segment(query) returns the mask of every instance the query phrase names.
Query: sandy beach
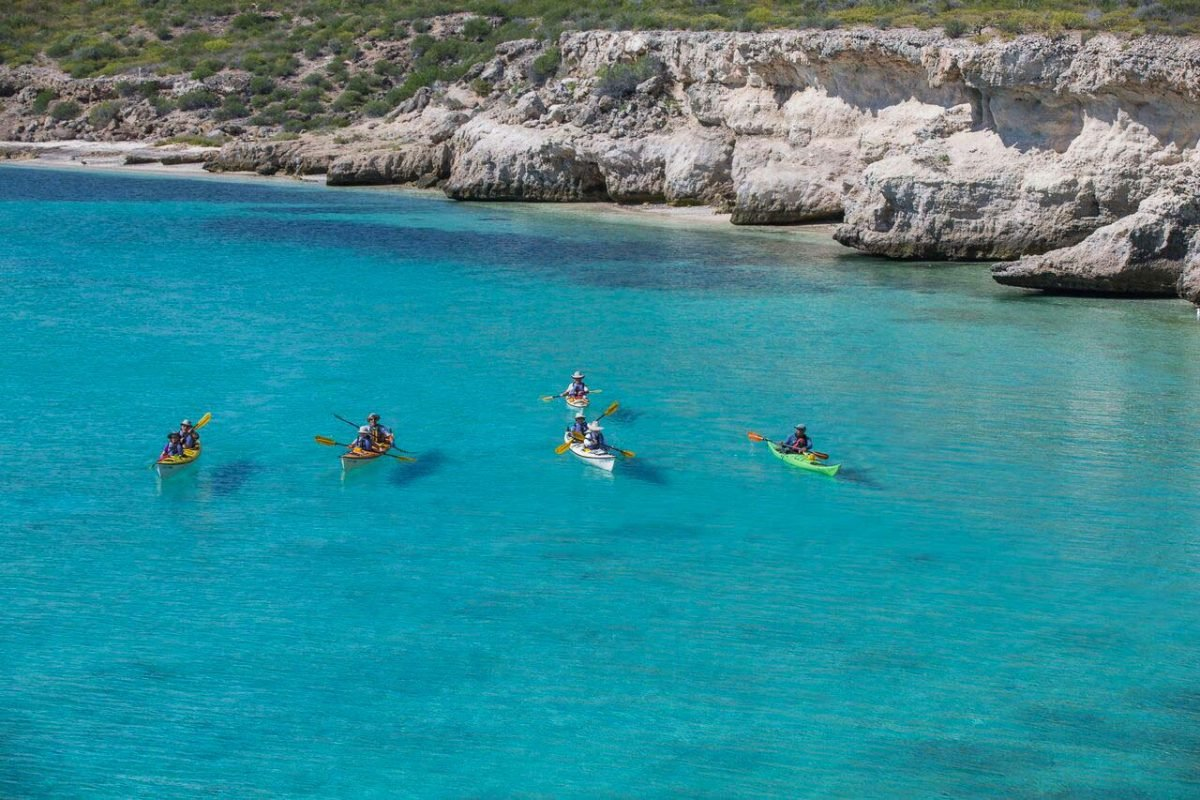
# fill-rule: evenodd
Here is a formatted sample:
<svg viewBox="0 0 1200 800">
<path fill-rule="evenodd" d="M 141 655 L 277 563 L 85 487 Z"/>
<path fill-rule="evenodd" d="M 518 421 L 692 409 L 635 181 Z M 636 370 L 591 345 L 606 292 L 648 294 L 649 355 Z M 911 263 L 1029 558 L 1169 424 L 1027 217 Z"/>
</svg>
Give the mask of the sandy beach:
<svg viewBox="0 0 1200 800">
<path fill-rule="evenodd" d="M 104 142 L 67 140 L 51 142 L 22 142 L 0 141 L 0 162 L 4 159 L 27 166 L 95 170 L 110 170 L 134 173 L 245 180 L 296 180 L 325 184 L 324 174 L 298 176 L 266 176 L 251 172 L 208 172 L 198 159 L 218 148 L 177 144 L 159 145 L 150 141 Z M 601 202 L 565 203 L 542 203 L 529 202 L 515 204 L 536 212 L 585 214 L 594 219 L 626 223 L 634 222 L 656 226 L 716 229 L 768 235 L 798 234 L 826 238 L 832 234 L 833 223 L 818 223 L 788 226 L 734 226 L 730 224 L 730 214 L 720 212 L 708 206 L 673 206 L 661 203 L 629 205 Z M 383 186 L 337 187 L 357 190 L 414 192 L 445 197 L 439 188 L 423 189 L 411 186 L 387 185 Z M 166 164 L 148 159 L 182 157 L 198 160 Z M 147 160 L 130 164 L 130 155 Z"/>
</svg>

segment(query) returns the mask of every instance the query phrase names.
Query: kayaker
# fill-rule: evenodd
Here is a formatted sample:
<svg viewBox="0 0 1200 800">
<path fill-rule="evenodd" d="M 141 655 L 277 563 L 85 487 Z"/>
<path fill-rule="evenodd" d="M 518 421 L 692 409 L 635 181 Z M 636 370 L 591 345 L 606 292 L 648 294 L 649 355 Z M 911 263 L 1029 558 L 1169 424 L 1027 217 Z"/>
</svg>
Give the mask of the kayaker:
<svg viewBox="0 0 1200 800">
<path fill-rule="evenodd" d="M 572 376 L 572 382 L 560 396 L 574 398 L 585 397 L 590 391 L 584 382 L 584 374 L 579 371 L 575 371 Z"/>
<path fill-rule="evenodd" d="M 392 433 L 391 429 L 380 424 L 380 415 L 377 413 L 371 413 L 367 419 L 368 425 L 366 426 L 374 443 L 378 444 L 382 444 L 387 437 Z"/>
<path fill-rule="evenodd" d="M 592 422 L 587 425 L 587 432 L 584 443 L 584 449 L 590 451 L 608 452 L 602 431 L 603 427 L 597 422 Z"/>
<path fill-rule="evenodd" d="M 785 440 L 781 446 L 781 451 L 785 453 L 791 453 L 800 454 L 808 452 L 812 446 L 812 441 L 807 437 L 805 424 L 796 425 L 794 433 Z"/>
<path fill-rule="evenodd" d="M 573 425 L 568 429 L 568 434 L 578 434 L 586 436 L 589 427 L 584 412 L 581 410 L 575 414 Z"/>
<path fill-rule="evenodd" d="M 375 450 L 374 441 L 371 434 L 371 428 L 366 425 L 359 427 L 358 436 L 350 447 L 370 452 Z"/>
<path fill-rule="evenodd" d="M 181 445 L 187 449 L 196 449 L 199 445 L 199 435 L 189 419 L 183 419 L 180 424 L 179 436 Z"/>
<path fill-rule="evenodd" d="M 175 456 L 180 456 L 184 455 L 184 449 L 180 440 L 180 435 L 177 431 L 168 432 L 168 441 L 163 450 L 160 459 Z"/>
</svg>

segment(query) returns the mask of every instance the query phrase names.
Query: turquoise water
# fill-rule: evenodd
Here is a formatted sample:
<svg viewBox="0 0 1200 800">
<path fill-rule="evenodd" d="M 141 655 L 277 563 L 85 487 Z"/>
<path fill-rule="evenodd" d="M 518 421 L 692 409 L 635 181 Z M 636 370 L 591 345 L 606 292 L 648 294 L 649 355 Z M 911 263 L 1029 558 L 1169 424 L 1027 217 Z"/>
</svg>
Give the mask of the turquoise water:
<svg viewBox="0 0 1200 800">
<path fill-rule="evenodd" d="M 264 182 L 148 177 L 0 167 L 0 797 L 930 797 L 1179 798 L 1200 796 L 1200 416 L 1200 329 L 1184 304 L 1033 297 L 996 286 L 978 265 L 906 266 L 852 256 L 814 233 L 676 228 L 606 214 L 504 205 L 457 205 L 433 196 Z M 554 451 L 569 413 L 537 397 L 561 390 L 576 367 L 622 407 L 608 426 L 609 441 L 638 453 L 609 476 Z M 352 434 L 332 413 L 357 418 L 377 409 L 418 463 L 375 463 L 342 479 L 336 454 L 312 438 Z M 744 434 L 782 436 L 799 420 L 844 469 L 834 480 L 787 468 Z M 170 426 L 212 411 L 197 467 L 160 485 L 148 468 Z"/>
</svg>

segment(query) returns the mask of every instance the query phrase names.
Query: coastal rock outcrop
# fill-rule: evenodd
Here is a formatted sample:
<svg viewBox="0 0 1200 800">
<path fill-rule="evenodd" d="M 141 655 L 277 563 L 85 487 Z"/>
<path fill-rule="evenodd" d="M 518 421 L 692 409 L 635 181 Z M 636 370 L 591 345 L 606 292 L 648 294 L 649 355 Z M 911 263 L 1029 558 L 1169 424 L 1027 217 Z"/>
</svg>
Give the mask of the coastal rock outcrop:
<svg viewBox="0 0 1200 800">
<path fill-rule="evenodd" d="M 377 107 L 345 130 L 259 139 L 242 132 L 205 165 L 209 169 L 291 174 L 325 173 L 331 185 L 402 183 L 439 186 L 455 199 L 704 203 L 729 211 L 734 224 L 784 224 L 838 220 L 834 238 L 863 252 L 897 258 L 1023 260 L 996 271 L 997 280 L 1048 289 L 1161 294 L 1169 282 L 1191 298 L 1200 292 L 1191 254 L 1179 244 L 1192 228 L 1187 208 L 1170 201 L 1200 155 L 1200 40 L 1072 34 L 982 40 L 945 37 L 940 31 L 855 29 L 753 32 L 566 32 L 552 46 L 529 38 L 505 43 L 456 83 L 422 87 L 389 110 Z M 168 111 L 137 98 L 157 92 L 176 100 L 202 91 L 218 99 L 245 89 L 245 75 L 222 73 L 199 81 L 183 76 L 156 78 L 152 87 L 100 78 L 77 81 L 47 68 L 0 68 L 0 137 L 30 142 L 89 136 L 114 139 L 212 131 L 211 111 Z M 39 91 L 83 104 L 79 118 L 56 119 L 32 113 Z M 408 44 L 388 43 L 369 56 L 405 70 L 412 60 Z"/>
<path fill-rule="evenodd" d="M 608 199 L 604 179 L 597 161 L 587 158 L 569 135 L 476 119 L 459 131 L 452 140 L 456 153 L 444 190 L 449 197 L 462 200 L 524 200 L 565 202 Z"/>
<path fill-rule="evenodd" d="M 248 140 L 231 142 L 225 146 L 205 163 L 205 169 L 214 172 L 237 171 L 271 175 L 279 173 L 297 175 L 324 174 L 336 155 L 336 151 L 328 141 L 261 141 Z"/>
<path fill-rule="evenodd" d="M 449 175 L 449 147 L 444 144 L 405 144 L 386 151 L 357 153 L 336 157 L 328 167 L 326 179 L 329 185 L 371 185 L 421 183 L 431 185 Z"/>
<path fill-rule="evenodd" d="M 1136 211 L 1096 231 L 1078 244 L 993 268 L 993 278 L 1000 283 L 1018 287 L 1066 292 L 1152 296 L 1170 296 L 1180 293 L 1193 293 L 1193 277 L 1181 282 L 1186 268 L 1198 261 L 1194 247 L 1200 228 L 1200 185 L 1185 185 L 1159 190 L 1142 202 Z"/>
</svg>

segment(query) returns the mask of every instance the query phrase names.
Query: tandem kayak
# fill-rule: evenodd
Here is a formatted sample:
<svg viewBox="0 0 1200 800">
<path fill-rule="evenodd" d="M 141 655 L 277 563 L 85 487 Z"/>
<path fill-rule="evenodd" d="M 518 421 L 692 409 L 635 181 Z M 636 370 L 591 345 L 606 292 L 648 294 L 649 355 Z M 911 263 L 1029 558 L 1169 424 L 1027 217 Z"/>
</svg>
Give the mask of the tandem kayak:
<svg viewBox="0 0 1200 800">
<path fill-rule="evenodd" d="M 162 457 L 155 463 L 155 469 L 160 479 L 165 479 L 185 470 L 193 464 L 199 457 L 201 453 L 201 446 L 193 449 L 185 449 L 183 455 Z"/>
<path fill-rule="evenodd" d="M 389 435 L 381 444 L 381 449 L 375 450 L 365 450 L 355 447 L 348 450 L 340 456 L 343 471 L 346 472 L 381 458 L 391 447 L 394 440 L 394 435 Z"/>
<path fill-rule="evenodd" d="M 807 454 L 784 454 L 773 442 L 766 442 L 769 449 L 779 459 L 793 466 L 806 470 L 830 476 L 835 476 L 840 469 L 840 464 L 821 464 L 813 457 Z"/>
<path fill-rule="evenodd" d="M 568 432 L 564 436 L 564 440 L 572 442 L 569 448 L 572 453 L 586 463 L 608 472 L 612 472 L 616 459 L 615 455 L 609 452 L 598 452 L 585 449 L 584 444 L 573 440 Z"/>
<path fill-rule="evenodd" d="M 587 395 L 576 397 L 565 396 L 565 398 L 567 405 L 573 408 L 584 408 L 588 406 L 590 401 Z"/>
</svg>

